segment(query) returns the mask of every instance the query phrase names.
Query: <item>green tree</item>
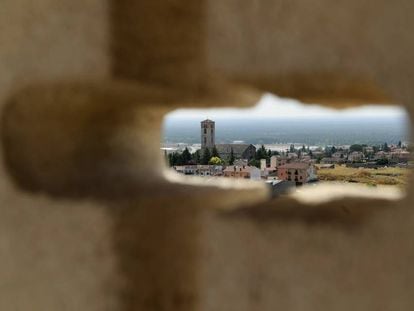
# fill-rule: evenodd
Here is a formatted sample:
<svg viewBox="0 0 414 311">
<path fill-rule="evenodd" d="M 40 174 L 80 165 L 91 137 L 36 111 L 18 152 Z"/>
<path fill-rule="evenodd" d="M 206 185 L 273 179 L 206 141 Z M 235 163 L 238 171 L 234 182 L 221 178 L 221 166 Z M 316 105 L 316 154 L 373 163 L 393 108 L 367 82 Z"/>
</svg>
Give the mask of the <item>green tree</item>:
<svg viewBox="0 0 414 311">
<path fill-rule="evenodd" d="M 402 142 L 400 140 L 398 143 L 398 147 L 401 148 L 402 146 Z"/>
<path fill-rule="evenodd" d="M 209 161 L 211 158 L 211 154 L 209 148 L 205 148 L 201 159 L 201 164 L 206 165 L 207 165 Z"/>
<path fill-rule="evenodd" d="M 220 157 L 217 149 L 215 145 L 212 150 L 212 154 L 211 152 L 212 157 Z"/>
<path fill-rule="evenodd" d="M 249 161 L 248 164 L 248 165 L 258 167 L 256 168 L 260 168 L 260 161 L 256 159 L 253 159 Z"/>
<path fill-rule="evenodd" d="M 387 159 L 378 159 L 376 162 L 377 165 L 387 165 L 389 164 L 389 160 Z"/>
<path fill-rule="evenodd" d="M 260 145 L 262 146 L 256 151 L 255 159 L 258 160 L 262 159 L 266 159 L 268 156 L 267 150 L 265 149 L 264 145 Z"/>
<path fill-rule="evenodd" d="M 316 161 L 316 163 L 319 163 L 317 164 L 321 163 L 322 158 L 323 159 L 322 155 L 318 155 Z"/>
<path fill-rule="evenodd" d="M 183 164 L 188 164 L 192 159 L 191 153 L 189 151 L 187 147 L 186 147 L 182 153 L 181 155 Z"/>
<path fill-rule="evenodd" d="M 175 165 L 183 165 L 185 164 L 184 161 L 182 154 L 178 153 L 179 152 L 174 152 L 174 159 Z"/>
<path fill-rule="evenodd" d="M 234 164 L 235 158 L 233 148 L 231 148 L 231 150 L 229 160 L 229 164 L 232 165 Z"/>
<path fill-rule="evenodd" d="M 390 150 L 389 146 L 388 145 L 386 141 L 383 145 L 383 151 L 385 152 L 389 152 Z"/>
<path fill-rule="evenodd" d="M 170 167 L 174 166 L 173 160 L 173 156 L 171 152 L 169 155 L 168 153 L 168 163 Z"/>
<path fill-rule="evenodd" d="M 289 152 L 294 153 L 295 151 L 295 149 L 294 144 L 291 144 L 290 147 Z"/>
<path fill-rule="evenodd" d="M 324 152 L 326 157 L 331 157 L 332 155 L 332 149 L 328 146 L 326 146 Z"/>
<path fill-rule="evenodd" d="M 192 161 L 196 164 L 200 164 L 201 158 L 200 154 L 200 150 L 196 150 L 192 155 Z"/>
<path fill-rule="evenodd" d="M 169 164 L 172 168 L 172 166 L 182 165 L 184 164 L 182 155 L 176 152 L 172 152 L 174 153 L 169 154 Z"/>
<path fill-rule="evenodd" d="M 358 152 L 362 152 L 363 150 L 363 146 L 359 144 L 355 144 L 351 145 L 349 149 L 351 151 L 349 152 L 354 152 L 354 151 Z"/>
<path fill-rule="evenodd" d="M 222 165 L 223 163 L 223 162 L 219 157 L 215 156 L 214 156 L 209 160 L 208 164 L 213 165 Z"/>
</svg>

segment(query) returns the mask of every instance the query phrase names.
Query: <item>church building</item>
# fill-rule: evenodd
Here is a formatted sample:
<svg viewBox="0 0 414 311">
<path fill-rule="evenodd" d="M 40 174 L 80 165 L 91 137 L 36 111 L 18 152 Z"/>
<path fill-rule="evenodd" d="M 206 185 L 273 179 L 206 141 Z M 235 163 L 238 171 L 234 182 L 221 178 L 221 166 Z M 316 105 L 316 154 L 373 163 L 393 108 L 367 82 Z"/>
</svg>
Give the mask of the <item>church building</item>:
<svg viewBox="0 0 414 311">
<path fill-rule="evenodd" d="M 202 149 L 207 148 L 211 149 L 214 147 L 215 143 L 215 122 L 211 120 L 207 119 L 201 122 L 201 147 Z"/>
<path fill-rule="evenodd" d="M 226 160 L 230 159 L 231 151 L 236 159 L 245 159 L 249 160 L 253 159 L 256 153 L 256 147 L 251 144 L 215 144 L 215 122 L 211 120 L 207 119 L 201 122 L 201 149 L 207 148 L 212 149 L 215 145 L 221 159 Z"/>
</svg>

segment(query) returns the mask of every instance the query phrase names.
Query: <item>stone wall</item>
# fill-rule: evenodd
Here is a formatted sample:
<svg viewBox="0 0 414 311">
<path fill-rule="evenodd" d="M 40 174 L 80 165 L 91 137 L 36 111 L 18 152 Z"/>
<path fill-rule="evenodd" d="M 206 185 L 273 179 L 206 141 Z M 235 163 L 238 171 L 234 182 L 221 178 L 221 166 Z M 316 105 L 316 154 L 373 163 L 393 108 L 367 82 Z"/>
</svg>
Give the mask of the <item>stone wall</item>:
<svg viewBox="0 0 414 311">
<path fill-rule="evenodd" d="M 270 201 L 267 189 L 253 182 L 205 184 L 202 179 L 184 179 L 166 172 L 159 151 L 160 126 L 165 113 L 178 107 L 250 106 L 266 91 L 338 107 L 369 102 L 402 103 L 412 114 L 413 76 L 412 2 L 408 1 L 271 1 L 198 0 L 187 3 L 180 1 L 94 1 L 5 1 L 0 12 L 0 106 L 1 110 L 0 221 L 0 309 L 9 310 L 303 310 L 410 310 L 414 307 L 412 298 L 413 270 L 410 264 L 414 254 L 411 236 L 413 232 L 412 191 L 402 200 L 391 194 L 353 189 L 344 196 L 344 189 L 321 189 L 310 196 L 311 202 L 294 197 Z"/>
</svg>

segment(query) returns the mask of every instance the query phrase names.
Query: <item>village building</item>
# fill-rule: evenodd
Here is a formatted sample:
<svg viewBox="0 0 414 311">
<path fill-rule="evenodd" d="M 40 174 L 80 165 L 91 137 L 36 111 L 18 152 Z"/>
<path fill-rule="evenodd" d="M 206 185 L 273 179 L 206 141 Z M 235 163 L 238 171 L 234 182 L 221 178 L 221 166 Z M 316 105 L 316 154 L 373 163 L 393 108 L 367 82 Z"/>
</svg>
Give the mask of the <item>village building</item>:
<svg viewBox="0 0 414 311">
<path fill-rule="evenodd" d="M 277 177 L 277 174 L 278 160 L 276 156 L 272 156 L 270 159 L 270 163 L 269 167 L 267 164 L 267 160 L 265 159 L 261 159 L 260 162 L 260 170 L 262 179 L 266 179 L 269 177 Z"/>
<path fill-rule="evenodd" d="M 175 166 L 173 167 L 176 172 L 179 173 L 186 175 L 195 175 L 195 174 L 197 170 L 197 165 L 184 165 L 180 166 Z"/>
<path fill-rule="evenodd" d="M 400 162 L 404 163 L 409 161 L 410 159 L 410 154 L 408 151 L 401 149 L 396 149 L 389 154 L 389 159 L 394 162 Z"/>
<path fill-rule="evenodd" d="M 174 170 L 178 173 L 184 174 L 185 175 L 206 176 L 222 176 L 223 174 L 223 166 L 219 165 L 183 165 L 181 166 L 174 166 Z"/>
<path fill-rule="evenodd" d="M 260 170 L 263 171 L 267 168 L 267 163 L 266 159 L 260 159 Z"/>
<path fill-rule="evenodd" d="M 341 151 L 338 151 L 332 154 L 332 158 L 333 158 L 339 161 L 345 161 L 345 153 Z"/>
<path fill-rule="evenodd" d="M 218 144 L 217 143 L 216 148 L 221 159 L 225 160 L 229 160 L 232 150 L 235 159 L 245 159 L 250 160 L 254 158 L 256 153 L 256 148 L 254 145 L 250 144 Z"/>
<path fill-rule="evenodd" d="M 385 159 L 389 159 L 390 156 L 389 153 L 382 151 L 377 151 L 379 152 L 375 153 L 374 160 Z"/>
<path fill-rule="evenodd" d="M 248 164 L 248 160 L 246 159 L 238 159 L 234 161 L 233 165 L 238 166 L 247 166 Z"/>
<path fill-rule="evenodd" d="M 277 175 L 277 169 L 279 162 L 277 157 L 276 156 L 272 156 L 270 159 L 270 164 L 268 167 L 266 159 L 261 159 L 260 162 L 260 166 L 261 176 L 263 179 L 267 179 L 269 177 L 276 177 Z"/>
<path fill-rule="evenodd" d="M 249 163 L 250 162 L 246 159 L 237 159 L 236 161 L 235 159 L 233 165 L 238 166 L 247 166 Z"/>
<path fill-rule="evenodd" d="M 312 157 L 310 155 L 306 154 L 302 155 L 301 154 L 300 161 L 303 162 L 308 162 L 312 160 Z"/>
<path fill-rule="evenodd" d="M 261 178 L 261 174 L 260 169 L 257 168 L 253 166 L 240 166 L 230 165 L 232 166 L 227 166 L 223 171 L 223 173 L 224 177 L 231 178 L 241 178 L 255 180 L 260 180 Z"/>
<path fill-rule="evenodd" d="M 276 162 L 276 166 L 277 168 L 286 164 L 290 162 L 290 159 L 286 158 L 288 157 L 282 156 L 278 156 Z"/>
<path fill-rule="evenodd" d="M 292 181 L 274 179 L 270 179 L 264 182 L 270 187 L 272 198 L 274 198 L 287 194 L 292 191 L 296 188 L 296 183 Z"/>
<path fill-rule="evenodd" d="M 344 161 L 344 159 L 338 158 L 329 157 L 325 157 L 321 159 L 320 163 L 325 164 L 337 164 Z"/>
<path fill-rule="evenodd" d="M 322 151 L 315 150 L 313 151 L 312 152 L 313 157 L 320 157 L 324 155 L 324 152 Z"/>
<path fill-rule="evenodd" d="M 355 152 L 351 152 L 348 156 L 348 162 L 362 162 L 360 161 L 364 160 L 364 154 L 362 152 L 354 151 Z"/>
<path fill-rule="evenodd" d="M 297 159 L 298 158 L 298 154 L 294 152 L 290 152 L 287 154 L 287 158 L 293 160 Z"/>
<path fill-rule="evenodd" d="M 278 160 L 276 156 L 274 154 L 272 157 L 271 155 L 270 162 L 270 168 L 277 169 L 278 165 Z"/>
<path fill-rule="evenodd" d="M 302 162 L 293 162 L 279 167 L 277 172 L 279 180 L 284 180 L 293 181 L 299 184 L 303 184 L 317 179 L 316 170 L 314 166 L 310 164 Z"/>
<path fill-rule="evenodd" d="M 197 165 L 197 169 L 195 173 L 196 176 L 213 176 L 214 174 L 211 169 L 210 165 Z"/>
<path fill-rule="evenodd" d="M 261 174 L 262 178 L 267 179 L 274 177 L 277 177 L 277 168 L 267 167 L 263 170 L 261 170 Z"/>
<path fill-rule="evenodd" d="M 363 152 L 366 154 L 373 154 L 374 152 L 374 148 L 371 146 L 364 146 L 363 148 Z"/>
<path fill-rule="evenodd" d="M 245 159 L 249 160 L 253 159 L 256 153 L 256 147 L 251 144 L 216 144 L 215 139 L 215 122 L 209 119 L 201 121 L 201 149 L 209 148 L 211 151 L 215 146 L 221 159 L 226 160 L 230 159 L 232 152 L 235 159 Z"/>
</svg>

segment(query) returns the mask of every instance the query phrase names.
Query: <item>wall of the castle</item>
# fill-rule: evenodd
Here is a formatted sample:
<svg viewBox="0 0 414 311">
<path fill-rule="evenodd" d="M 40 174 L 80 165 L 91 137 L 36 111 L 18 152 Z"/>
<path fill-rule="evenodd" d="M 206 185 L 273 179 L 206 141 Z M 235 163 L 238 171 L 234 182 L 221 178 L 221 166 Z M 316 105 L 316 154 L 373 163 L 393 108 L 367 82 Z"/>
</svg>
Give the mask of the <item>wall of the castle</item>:
<svg viewBox="0 0 414 311">
<path fill-rule="evenodd" d="M 216 98 L 199 100 L 181 91 L 205 86 L 207 60 L 214 73 L 222 73 L 282 95 L 303 98 L 320 94 L 320 98 L 342 99 L 346 95 L 368 99 L 378 98 L 367 81 L 371 80 L 395 100 L 414 112 L 413 0 L 328 1 L 243 1 L 232 0 L 206 1 L 140 1 L 60 0 L 28 1 L 3 0 L 0 12 L 0 106 L 10 105 L 12 112 L 2 109 L 2 149 L 5 141 L 15 144 L 11 155 L 17 168 L 32 168 L 28 182 L 38 186 L 36 193 L 28 191 L 10 173 L 3 161 L 0 170 L 0 310 L 275 310 L 412 310 L 414 277 L 412 240 L 414 224 L 412 181 L 408 183 L 408 195 L 404 200 L 387 202 L 382 200 L 339 197 L 334 202 L 306 206 L 293 199 L 256 203 L 268 197 L 265 189 L 253 184 L 191 184 L 178 178 L 164 179 L 161 158 L 157 155 L 162 114 L 183 102 L 205 107 L 217 104 Z M 70 83 L 48 89 L 48 83 L 67 79 L 76 83 L 110 76 L 122 80 L 120 86 L 112 81 L 100 82 L 79 88 Z M 119 166 L 132 177 L 119 187 L 125 191 L 123 198 L 111 194 Z M 20 91 L 23 86 L 40 82 L 47 86 L 32 93 Z M 77 178 L 82 191 L 77 196 L 64 185 Z M 95 164 L 92 170 L 73 170 L 85 160 Z M 314 201 L 332 194 L 329 188 L 313 194 Z M 176 88 L 175 98 L 157 83 Z M 50 187 L 58 185 L 63 193 L 51 195 Z M 224 105 L 248 104 L 241 101 L 220 101 Z M 148 144 L 139 157 L 137 142 Z M 238 93 L 240 88 L 225 87 L 225 93 Z M 23 99 L 29 109 L 16 105 L 16 98 Z M 88 183 L 89 172 L 98 183 Z M 137 87 L 137 80 L 150 85 Z M 142 108 L 138 113 L 130 103 Z M 228 210 L 247 205 L 251 208 Z M 134 80 L 128 87 L 124 79 Z M 348 87 L 349 79 L 358 82 Z M 10 126 L 4 133 L 4 121 Z M 12 93 L 20 96 L 7 100 Z M 367 196 L 366 190 L 355 193 Z"/>
</svg>

